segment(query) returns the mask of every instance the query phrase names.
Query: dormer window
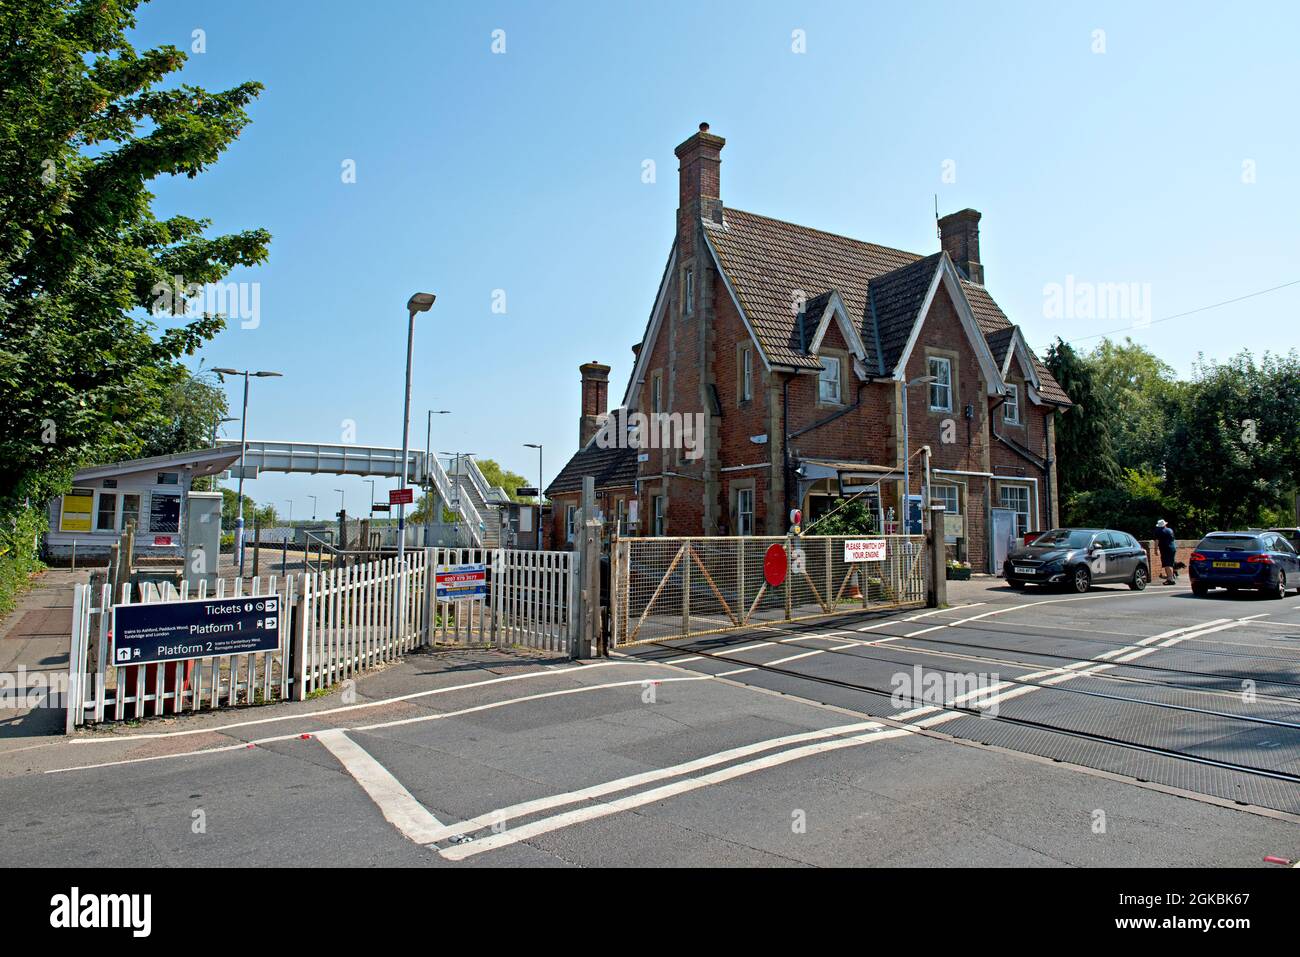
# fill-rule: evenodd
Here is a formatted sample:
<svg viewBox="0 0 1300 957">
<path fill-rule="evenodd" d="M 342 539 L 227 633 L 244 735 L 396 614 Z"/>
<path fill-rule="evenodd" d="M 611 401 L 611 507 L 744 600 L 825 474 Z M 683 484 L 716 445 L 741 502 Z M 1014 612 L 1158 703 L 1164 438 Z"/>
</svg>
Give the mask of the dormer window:
<svg viewBox="0 0 1300 957">
<path fill-rule="evenodd" d="M 842 401 L 841 382 L 841 363 L 839 358 L 834 356 L 825 356 L 820 359 L 821 367 L 818 384 L 818 396 L 820 402 L 830 404 L 838 404 Z"/>
<path fill-rule="evenodd" d="M 1006 399 L 1003 405 L 1003 421 L 1008 424 L 1016 425 L 1020 424 L 1019 386 L 1014 384 L 1006 384 L 1007 392 Z"/>
</svg>

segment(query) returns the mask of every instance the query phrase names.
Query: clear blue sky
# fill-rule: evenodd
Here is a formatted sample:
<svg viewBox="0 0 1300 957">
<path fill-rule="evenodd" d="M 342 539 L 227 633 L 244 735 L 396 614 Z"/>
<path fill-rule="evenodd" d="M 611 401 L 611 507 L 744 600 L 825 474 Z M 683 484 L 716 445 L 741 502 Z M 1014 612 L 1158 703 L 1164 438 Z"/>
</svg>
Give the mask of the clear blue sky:
<svg viewBox="0 0 1300 957">
<path fill-rule="evenodd" d="M 923 253 L 937 249 L 932 209 L 979 208 L 988 288 L 1041 352 L 1051 340 L 1105 333 L 1126 321 L 1045 317 L 1044 285 L 1075 281 L 1149 284 L 1154 320 L 1300 278 L 1300 143 L 1295 102 L 1297 5 L 1132 4 L 659 2 L 654 4 L 292 0 L 147 4 L 135 40 L 190 48 L 193 29 L 206 31 L 207 52 L 190 56 L 185 81 L 219 89 L 253 78 L 267 85 L 246 134 L 200 179 L 158 183 L 158 209 L 209 216 L 220 231 L 266 226 L 274 235 L 269 264 L 233 278 L 261 283 L 261 326 L 229 329 L 203 351 L 205 365 L 279 369 L 285 378 L 254 383 L 249 437 L 339 442 L 345 420 L 355 421 L 357 442 L 399 445 L 407 296 L 431 289 L 439 301 L 417 326 L 412 446 L 423 446 L 425 408 L 453 409 L 436 420 L 435 449 L 472 451 L 536 480 L 536 454 L 521 443 L 545 442 L 547 482 L 577 446 L 578 364 L 595 358 L 613 365 L 611 398 L 621 396 L 672 238 L 677 174 L 672 149 L 705 119 L 723 137 L 722 200 L 736 207 Z M 1300 285 L 1133 333 L 1185 375 L 1198 352 L 1221 359 L 1240 349 L 1286 351 L 1294 345 Z M 326 515 L 345 487 L 350 512 L 370 497 L 361 481 L 281 475 L 249 483 L 248 494 L 304 517 L 312 493 Z M 643 160 L 657 163 L 657 183 L 642 183 Z M 792 53 L 792 30 L 805 30 L 806 53 Z M 343 161 L 356 161 L 356 183 L 341 182 Z M 506 291 L 506 314 L 491 311 L 496 289 Z M 505 31 L 506 53 L 491 52 L 496 29 Z M 1105 53 L 1094 53 L 1095 30 L 1105 30 Z M 955 182 L 944 182 L 945 160 L 955 162 Z"/>
</svg>

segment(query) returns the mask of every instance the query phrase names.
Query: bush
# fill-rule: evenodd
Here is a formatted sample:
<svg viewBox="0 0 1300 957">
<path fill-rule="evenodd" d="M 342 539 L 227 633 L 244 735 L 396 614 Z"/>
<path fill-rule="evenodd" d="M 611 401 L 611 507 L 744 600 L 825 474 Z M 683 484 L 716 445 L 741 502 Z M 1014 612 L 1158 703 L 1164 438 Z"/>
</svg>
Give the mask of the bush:
<svg viewBox="0 0 1300 957">
<path fill-rule="evenodd" d="M 1199 538 L 1206 532 L 1194 518 L 1189 507 L 1176 498 L 1165 494 L 1163 478 L 1151 472 L 1130 469 L 1125 472 L 1120 487 L 1075 493 L 1065 501 L 1065 524 L 1069 526 L 1110 528 L 1127 532 L 1142 540 L 1152 539 L 1157 520 L 1163 518 L 1174 530 L 1179 539 Z"/>
<path fill-rule="evenodd" d="M 21 509 L 14 513 L 0 518 L 0 615 L 6 614 L 13 609 L 17 596 L 26 589 L 32 575 L 45 567 L 39 558 L 37 544 L 46 527 L 47 518 L 44 513 L 34 509 Z"/>
</svg>

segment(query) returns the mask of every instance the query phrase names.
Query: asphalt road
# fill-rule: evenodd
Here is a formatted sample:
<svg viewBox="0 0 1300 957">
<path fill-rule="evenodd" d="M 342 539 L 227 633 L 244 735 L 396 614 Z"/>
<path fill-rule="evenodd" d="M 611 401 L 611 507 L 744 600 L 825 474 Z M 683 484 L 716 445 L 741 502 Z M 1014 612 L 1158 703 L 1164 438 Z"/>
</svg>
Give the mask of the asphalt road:
<svg viewBox="0 0 1300 957">
<path fill-rule="evenodd" d="M 547 662 L 488 652 L 420 655 L 357 682 L 356 695 L 146 723 L 10 751 L 0 762 L 0 865 L 22 865 L 803 866 L 971 865 L 1178 866 L 1258 865 L 1265 854 L 1300 857 L 1300 600 L 1194 599 L 1182 587 L 1139 593 L 1107 587 L 1082 598 L 984 589 L 962 608 L 816 622 L 630 649 L 634 656 L 589 663 Z"/>
</svg>

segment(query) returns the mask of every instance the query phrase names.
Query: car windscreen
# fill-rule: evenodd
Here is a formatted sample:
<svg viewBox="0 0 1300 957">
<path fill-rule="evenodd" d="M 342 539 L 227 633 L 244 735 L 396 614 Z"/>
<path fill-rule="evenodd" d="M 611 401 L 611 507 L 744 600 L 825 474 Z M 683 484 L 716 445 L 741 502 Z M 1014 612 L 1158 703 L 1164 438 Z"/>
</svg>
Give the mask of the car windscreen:
<svg viewBox="0 0 1300 957">
<path fill-rule="evenodd" d="M 1205 537 L 1196 548 L 1201 549 L 1219 551 L 1261 551 L 1261 543 L 1257 537 L 1249 535 L 1213 535 Z"/>
<path fill-rule="evenodd" d="M 1056 529 L 1043 533 L 1031 543 L 1036 546 L 1048 546 L 1062 548 L 1083 548 L 1088 546 L 1092 539 L 1094 532 L 1085 530 Z"/>
</svg>

